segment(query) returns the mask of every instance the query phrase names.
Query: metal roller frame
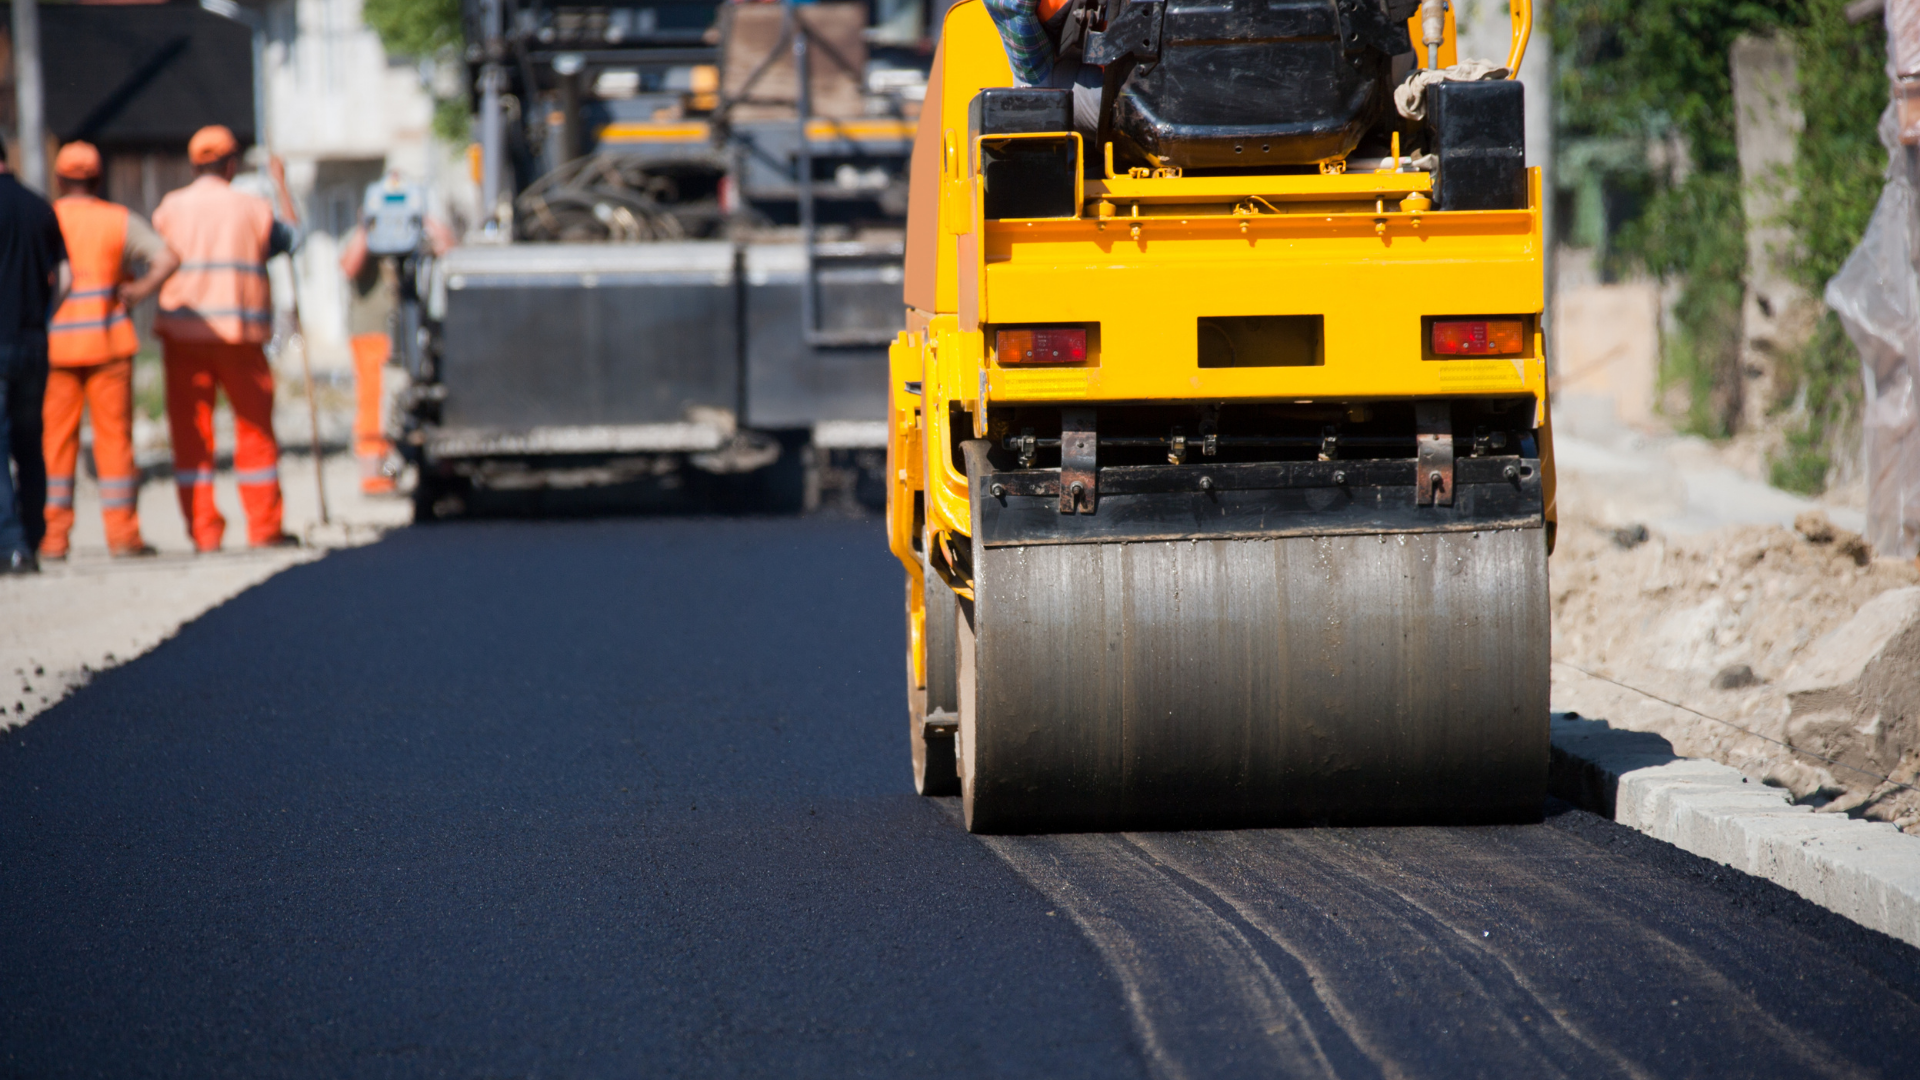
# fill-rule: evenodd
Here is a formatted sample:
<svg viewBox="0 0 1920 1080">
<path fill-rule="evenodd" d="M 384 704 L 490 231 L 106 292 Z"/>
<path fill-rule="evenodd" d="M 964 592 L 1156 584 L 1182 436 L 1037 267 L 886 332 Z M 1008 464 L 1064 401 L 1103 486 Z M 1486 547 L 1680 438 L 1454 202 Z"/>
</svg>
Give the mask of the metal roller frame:
<svg viewBox="0 0 1920 1080">
<path fill-rule="evenodd" d="M 925 796 L 950 796 L 962 794 L 954 749 L 960 711 L 956 659 L 956 628 L 958 621 L 958 599 L 938 573 L 923 560 L 924 643 L 926 684 L 916 713 L 912 718 L 911 743 L 916 791 Z"/>
<path fill-rule="evenodd" d="M 960 623 L 960 762 L 968 828 L 988 833 L 1188 828 L 1404 820 L 1463 822 L 1537 819 L 1543 810 L 1548 765 L 1548 593 L 1538 485 L 1514 482 L 1533 512 L 1491 515 L 1476 529 L 1472 483 L 1462 478 L 1462 509 L 1424 529 L 1405 519 L 1373 527 L 1343 519 L 1343 535 L 1284 534 L 1329 512 L 1306 504 L 1261 522 L 1267 536 L 1240 530 L 1167 539 L 1166 520 L 1188 514 L 1181 496 L 1128 511 L 1153 539 L 1091 534 L 1079 542 L 990 541 L 982 510 L 1012 501 L 979 442 L 966 444 L 974 510 L 974 604 Z"/>
</svg>

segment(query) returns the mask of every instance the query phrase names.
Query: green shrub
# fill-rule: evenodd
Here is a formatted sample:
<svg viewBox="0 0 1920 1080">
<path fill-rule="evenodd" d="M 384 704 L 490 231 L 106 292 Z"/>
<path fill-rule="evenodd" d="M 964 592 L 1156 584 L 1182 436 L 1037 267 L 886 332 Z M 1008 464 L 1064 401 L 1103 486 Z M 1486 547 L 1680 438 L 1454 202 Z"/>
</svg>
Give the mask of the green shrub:
<svg viewBox="0 0 1920 1080">
<path fill-rule="evenodd" d="M 1877 138 L 1877 123 L 1889 97 L 1884 71 L 1885 30 L 1877 17 L 1855 27 L 1843 18 L 1844 0 L 1806 0 L 1806 20 L 1794 33 L 1799 55 L 1798 71 L 1806 125 L 1797 147 L 1794 175 L 1797 198 L 1784 215 L 1797 240 L 1792 270 L 1798 282 L 1817 298 L 1862 237 L 1882 188 L 1886 155 Z M 1778 380 L 1797 407 L 1785 442 L 1771 466 L 1776 485 L 1809 494 L 1823 491 L 1832 462 L 1852 449 L 1834 444 L 1855 434 L 1862 393 L 1858 356 L 1833 313 L 1824 311 L 1812 337 L 1801 349 L 1781 358 Z"/>
<path fill-rule="evenodd" d="M 1559 0 L 1552 7 L 1552 33 L 1558 56 L 1556 115 L 1564 149 L 1591 147 L 1598 140 L 1632 140 L 1643 152 L 1630 159 L 1615 158 L 1603 181 L 1633 212 L 1606 222 L 1605 267 L 1612 274 L 1643 271 L 1680 284 L 1662 360 L 1662 386 L 1684 386 L 1689 399 L 1686 428 L 1715 438 L 1731 434 L 1739 403 L 1739 348 L 1746 253 L 1729 52 L 1741 34 L 1785 33 L 1796 45 L 1805 125 L 1792 178 L 1798 196 L 1783 218 L 1795 237 L 1789 265 L 1797 280 L 1816 296 L 1858 242 L 1878 196 L 1885 157 L 1874 132 L 1886 98 L 1883 28 L 1878 20 L 1849 26 L 1842 13 L 1845 0 Z M 1802 490 L 1818 490 L 1834 457 L 1832 438 L 1851 430 L 1859 399 L 1857 357 L 1829 314 L 1806 347 L 1781 360 L 1779 383 L 1797 416 L 1773 472 L 1776 482 Z M 1656 171 L 1648 162 L 1647 148 L 1678 146 L 1685 160 Z"/>
</svg>

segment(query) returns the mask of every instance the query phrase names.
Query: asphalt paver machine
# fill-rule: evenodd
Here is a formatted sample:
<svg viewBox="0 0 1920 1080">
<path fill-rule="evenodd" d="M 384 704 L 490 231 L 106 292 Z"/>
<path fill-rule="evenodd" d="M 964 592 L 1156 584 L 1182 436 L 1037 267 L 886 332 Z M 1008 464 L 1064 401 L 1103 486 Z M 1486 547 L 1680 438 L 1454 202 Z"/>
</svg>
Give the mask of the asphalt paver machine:
<svg viewBox="0 0 1920 1080">
<path fill-rule="evenodd" d="M 1484 65 L 1456 65 L 1450 15 L 1432 0 L 1143 0 L 1074 3 L 1091 77 L 1065 89 L 1015 87 L 1000 35 L 980 0 L 964 0 L 949 11 L 914 142 L 904 289 L 907 325 L 890 351 L 889 541 L 906 570 L 909 704 L 914 771 L 922 793 L 961 795 L 969 829 L 996 832 L 1227 827 L 1309 822 L 1516 820 L 1541 814 L 1548 771 L 1548 559 L 1554 528 L 1539 172 L 1525 167 L 1522 85 L 1514 79 L 1531 27 L 1529 0 L 1513 0 L 1511 54 Z"/>
<path fill-rule="evenodd" d="M 479 115 L 483 228 L 437 264 L 427 347 L 417 350 L 401 446 L 419 467 L 418 516 L 450 515 L 496 493 L 537 510 L 558 510 L 621 489 L 674 504 L 702 491 L 754 509 L 797 509 L 814 499 L 822 475 L 877 504 L 883 497 L 886 346 L 897 330 L 910 140 L 931 52 L 927 0 L 728 5 L 709 0 L 464 0 L 468 67 Z"/>
</svg>

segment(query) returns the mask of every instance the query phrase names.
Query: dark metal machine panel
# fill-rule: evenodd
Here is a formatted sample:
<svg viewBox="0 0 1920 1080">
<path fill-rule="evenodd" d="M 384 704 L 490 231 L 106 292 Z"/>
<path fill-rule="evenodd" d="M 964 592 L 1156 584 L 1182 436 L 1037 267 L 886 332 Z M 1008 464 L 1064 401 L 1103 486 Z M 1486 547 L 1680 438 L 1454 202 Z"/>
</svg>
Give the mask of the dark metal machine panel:
<svg viewBox="0 0 1920 1080">
<path fill-rule="evenodd" d="M 530 245 L 460 252 L 449 260 L 441 378 L 447 390 L 442 423 L 455 428 L 522 428 L 536 426 L 662 423 L 683 419 L 689 406 L 735 409 L 738 399 L 738 362 L 731 248 L 726 244 L 616 246 Z"/>
<path fill-rule="evenodd" d="M 911 154 L 911 138 L 892 138 L 876 132 L 853 133 L 838 125 L 830 132 L 818 132 L 809 140 L 814 165 L 815 199 L 825 203 L 872 200 L 890 202 L 904 195 L 905 165 Z M 733 133 L 749 151 L 742 157 L 741 189 L 746 198 L 761 200 L 792 200 L 797 194 L 794 169 L 799 145 L 798 130 L 792 120 L 748 122 L 734 126 Z"/>
<path fill-rule="evenodd" d="M 1505 456 L 1461 459 L 1457 468 L 1458 486 L 1452 505 L 1415 505 L 1415 467 L 1411 461 L 1353 461 L 1187 466 L 1127 466 L 1100 470 L 1097 514 L 1062 515 L 1059 511 L 1059 479 L 1055 470 L 1024 470 L 986 475 L 977 541 L 988 547 L 1034 544 L 1474 530 L 1540 527 L 1543 523 L 1542 474 L 1537 460 Z"/>
<path fill-rule="evenodd" d="M 887 350 L 883 347 L 817 347 L 807 343 L 801 309 L 804 254 L 797 245 L 749 247 L 747 257 L 748 410 L 747 424 L 762 428 L 802 427 L 833 420 L 885 420 L 887 405 Z M 899 265 L 823 266 L 818 276 L 822 331 L 894 331 L 904 327 Z"/>
</svg>

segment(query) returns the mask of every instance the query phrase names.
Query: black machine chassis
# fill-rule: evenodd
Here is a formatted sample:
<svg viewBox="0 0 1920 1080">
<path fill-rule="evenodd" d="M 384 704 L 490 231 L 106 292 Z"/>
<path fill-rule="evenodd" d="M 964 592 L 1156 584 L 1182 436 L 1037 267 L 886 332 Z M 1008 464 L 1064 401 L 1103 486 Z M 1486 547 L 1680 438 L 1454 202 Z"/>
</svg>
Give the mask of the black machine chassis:
<svg viewBox="0 0 1920 1080">
<path fill-rule="evenodd" d="M 1058 469 L 982 470 L 970 479 L 978 543 L 988 548 L 1043 544 L 1213 539 L 1540 528 L 1544 525 L 1544 493 L 1539 459 L 1510 456 L 1462 457 L 1455 462 L 1452 506 L 1416 505 L 1415 463 L 1410 459 L 1104 467 L 1099 469 L 1096 511 L 1091 514 L 1061 514 Z"/>
</svg>

